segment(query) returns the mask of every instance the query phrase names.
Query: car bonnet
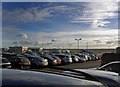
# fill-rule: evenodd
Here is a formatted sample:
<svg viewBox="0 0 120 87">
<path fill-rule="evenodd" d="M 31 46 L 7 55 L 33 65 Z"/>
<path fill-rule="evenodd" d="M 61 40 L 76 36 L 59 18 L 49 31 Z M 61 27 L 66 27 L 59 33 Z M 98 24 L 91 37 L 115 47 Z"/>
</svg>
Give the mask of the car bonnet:
<svg viewBox="0 0 120 87">
<path fill-rule="evenodd" d="M 74 78 L 72 77 L 60 75 L 48 73 L 41 72 L 27 71 L 19 70 L 5 69 L 0 69 L 1 70 L 2 70 L 2 80 L 3 84 L 8 85 L 87 85 L 92 87 L 93 86 L 97 87 L 103 84 L 101 84 L 101 83 L 93 81 L 86 80 Z"/>
</svg>

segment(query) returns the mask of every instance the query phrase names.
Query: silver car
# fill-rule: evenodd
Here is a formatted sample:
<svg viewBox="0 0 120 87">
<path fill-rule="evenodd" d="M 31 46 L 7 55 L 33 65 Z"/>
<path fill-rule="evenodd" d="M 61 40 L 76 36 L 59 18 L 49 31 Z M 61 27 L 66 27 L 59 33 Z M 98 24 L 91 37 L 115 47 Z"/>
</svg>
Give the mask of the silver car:
<svg viewBox="0 0 120 87">
<path fill-rule="evenodd" d="M 120 73 L 120 61 L 115 61 L 108 63 L 100 67 L 96 68 L 96 69 L 100 70 L 109 71 L 113 72 Z"/>
<path fill-rule="evenodd" d="M 22 54 L 25 56 L 30 60 L 31 64 L 32 67 L 37 68 L 41 67 L 49 65 L 48 64 L 48 60 L 41 57 L 36 56 L 28 54 Z"/>
<path fill-rule="evenodd" d="M 3 72 L 2 77 L 2 86 L 24 86 L 22 87 L 27 86 L 32 87 L 36 86 L 39 87 L 37 86 L 42 87 L 40 86 L 49 87 L 55 87 L 61 86 L 63 87 L 70 86 L 74 87 L 72 86 L 86 87 L 84 86 L 91 87 L 105 87 L 101 82 L 93 81 L 88 80 L 84 79 L 77 78 L 70 76 L 61 75 L 50 72 L 34 71 L 17 70 L 7 69 L 0 69 L 0 72 Z"/>
<path fill-rule="evenodd" d="M 107 85 L 109 87 L 120 87 L 120 75 L 118 73 L 106 71 L 99 70 L 89 69 L 74 69 L 74 70 L 83 72 L 88 73 L 88 74 L 93 76 L 99 80 L 103 83 Z M 78 73 L 74 73 L 72 72 L 66 71 L 67 73 L 75 75 L 74 74 L 76 75 Z"/>
</svg>

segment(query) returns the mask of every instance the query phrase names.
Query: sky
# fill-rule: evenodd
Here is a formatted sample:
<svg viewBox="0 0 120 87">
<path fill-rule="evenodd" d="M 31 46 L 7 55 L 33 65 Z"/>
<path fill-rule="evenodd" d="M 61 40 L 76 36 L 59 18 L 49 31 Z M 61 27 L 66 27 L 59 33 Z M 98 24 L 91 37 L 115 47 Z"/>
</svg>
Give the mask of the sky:
<svg viewBox="0 0 120 87">
<path fill-rule="evenodd" d="M 118 3 L 116 2 L 65 2 L 3 2 L 2 5 L 2 42 L 3 47 L 7 47 L 12 46 L 16 44 L 28 46 L 39 45 L 44 43 L 48 46 L 47 42 L 48 43 L 53 45 L 50 46 L 57 46 L 57 45 L 62 47 L 68 45 L 72 47 L 77 47 L 77 41 L 74 40 L 79 38 L 83 39 L 80 42 L 80 46 L 84 48 L 88 43 L 92 48 L 96 47 L 93 45 L 99 46 L 97 45 L 104 47 L 110 47 L 108 46 L 116 47 L 118 42 Z M 56 44 L 56 45 L 51 44 L 53 43 Z"/>
</svg>

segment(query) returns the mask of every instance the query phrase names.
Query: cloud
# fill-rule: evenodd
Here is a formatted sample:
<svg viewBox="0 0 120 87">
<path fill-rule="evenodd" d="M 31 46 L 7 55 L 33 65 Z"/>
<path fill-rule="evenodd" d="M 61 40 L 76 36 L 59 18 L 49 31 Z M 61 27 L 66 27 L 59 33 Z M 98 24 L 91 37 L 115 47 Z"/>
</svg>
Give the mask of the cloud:
<svg viewBox="0 0 120 87">
<path fill-rule="evenodd" d="M 85 3 L 84 6 L 83 13 L 82 11 L 82 16 L 79 16 L 79 15 L 73 18 L 71 22 L 75 22 L 73 23 L 77 22 L 75 23 L 82 22 L 91 23 L 91 27 L 94 28 L 107 26 L 110 22 L 111 21 L 105 21 L 111 18 L 113 18 L 117 17 L 118 3 L 114 2 L 104 2 L 106 3 L 100 2 L 88 2 L 90 3 Z"/>
<path fill-rule="evenodd" d="M 71 12 L 69 11 L 73 9 L 73 8 L 68 7 L 64 5 L 60 5 L 58 6 L 53 6 L 49 7 L 45 6 L 47 7 L 41 9 L 41 7 L 37 6 L 26 9 L 27 10 L 20 8 L 22 9 L 15 9 L 11 11 L 4 9 L 3 10 L 3 22 L 10 23 L 19 23 L 24 22 L 22 23 L 37 22 L 43 21 L 47 18 L 49 17 L 56 16 L 54 15 L 58 12 L 63 13 Z"/>
<path fill-rule="evenodd" d="M 10 23 L 8 22 L 16 23 L 17 22 L 18 23 L 23 22 L 24 23 L 31 22 L 35 22 L 43 20 L 45 17 L 49 17 L 50 16 L 49 11 L 48 13 L 46 9 L 44 9 L 40 11 L 39 12 L 38 8 L 31 8 L 26 10 L 22 9 L 19 9 L 11 11 L 5 10 L 3 10 L 3 22 L 5 22 Z"/>
<path fill-rule="evenodd" d="M 65 31 L 57 32 L 43 32 L 31 33 L 30 37 L 31 36 L 35 39 L 33 40 L 42 41 L 40 42 L 44 41 L 48 42 L 54 39 L 57 39 L 58 43 L 60 40 L 61 42 L 68 41 L 74 41 L 75 38 L 82 38 L 84 42 L 85 41 L 90 40 L 88 41 L 93 40 L 101 40 L 105 41 L 113 39 L 116 35 L 116 38 L 118 34 L 118 30 L 116 29 L 110 29 L 112 30 L 108 29 L 101 29 L 97 30 L 95 29 L 91 29 L 89 30 L 82 30 L 78 31 L 80 30 L 72 31 L 70 31 L 66 32 L 68 31 L 64 32 Z"/>
<path fill-rule="evenodd" d="M 22 44 L 26 45 L 37 41 L 41 43 L 44 42 L 42 43 L 48 42 L 46 43 L 51 42 L 52 42 L 53 39 L 57 40 L 55 42 L 61 43 L 66 42 L 64 43 L 70 42 L 74 43 L 76 41 L 73 39 L 78 38 L 82 38 L 82 39 L 81 43 L 90 42 L 91 44 L 95 43 L 104 44 L 109 43 L 106 41 L 112 41 L 116 42 L 118 39 L 118 29 L 114 29 L 100 28 L 96 30 L 97 29 L 82 30 L 84 29 L 80 30 L 74 30 L 74 32 L 71 28 L 70 30 L 72 31 L 68 31 L 54 32 L 30 32 L 32 31 L 27 32 L 19 31 L 19 28 L 13 28 L 8 27 L 3 29 L 4 31 L 3 36 L 3 40 L 4 46 L 6 43 L 9 47 L 13 42 L 17 41 L 21 44 L 24 45 Z M 15 36 L 17 35 L 20 34 L 20 36 L 24 37 L 28 36 L 27 37 L 26 39 L 20 39 L 19 37 L 19 39 Z M 13 32 L 10 30 L 14 29 Z M 95 41 L 96 39 L 96 43 Z M 31 45 L 33 45 L 32 43 Z M 100 41 L 97 41 L 98 40 Z"/>
<path fill-rule="evenodd" d="M 34 0 L 36 1 L 32 0 L 27 1 L 29 0 L 20 0 L 22 1 L 14 0 L 0 0 L 3 2 L 110 2 L 114 0 L 109 0 L 105 1 L 107 0 L 91 0 L 93 1 L 89 0 Z M 113 1 L 115 2 L 119 2 L 119 0 L 115 0 Z"/>
<path fill-rule="evenodd" d="M 28 38 L 27 34 L 23 33 L 19 33 L 16 37 L 24 38 Z"/>
</svg>

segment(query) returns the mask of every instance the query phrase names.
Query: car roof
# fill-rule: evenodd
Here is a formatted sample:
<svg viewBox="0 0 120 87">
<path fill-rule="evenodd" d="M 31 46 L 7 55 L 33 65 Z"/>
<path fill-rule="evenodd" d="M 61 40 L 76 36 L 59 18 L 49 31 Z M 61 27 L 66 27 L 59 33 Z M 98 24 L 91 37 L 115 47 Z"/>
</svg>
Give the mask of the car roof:
<svg viewBox="0 0 120 87">
<path fill-rule="evenodd" d="M 102 85 L 102 84 L 98 82 L 92 81 L 81 79 L 71 77 L 67 76 L 54 74 L 50 73 L 40 72 L 20 70 L 7 69 L 0 69 L 0 71 L 2 70 L 3 73 L 2 78 L 3 85 Z"/>
<path fill-rule="evenodd" d="M 101 68 L 111 64 L 119 63 L 120 65 L 120 61 L 112 61 L 114 62 L 110 62 L 100 67 Z"/>
<path fill-rule="evenodd" d="M 120 61 L 114 61 L 107 64 L 116 63 L 120 63 Z"/>
</svg>

